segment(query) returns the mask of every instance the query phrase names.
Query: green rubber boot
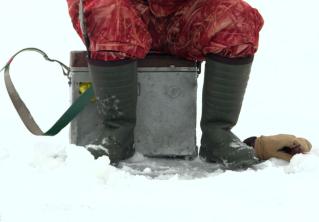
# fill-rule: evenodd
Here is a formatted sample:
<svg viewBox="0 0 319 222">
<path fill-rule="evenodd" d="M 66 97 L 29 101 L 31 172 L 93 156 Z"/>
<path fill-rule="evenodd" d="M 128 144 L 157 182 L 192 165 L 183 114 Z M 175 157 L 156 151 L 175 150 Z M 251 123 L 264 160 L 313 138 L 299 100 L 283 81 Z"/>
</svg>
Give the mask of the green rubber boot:
<svg viewBox="0 0 319 222">
<path fill-rule="evenodd" d="M 211 54 L 207 56 L 204 81 L 202 103 L 202 114 L 201 125 L 202 133 L 200 153 L 199 156 L 207 161 L 221 164 L 228 169 L 239 169 L 246 168 L 258 162 L 253 148 L 245 144 L 235 135 L 231 131 L 232 127 L 236 125 L 240 112 L 251 68 L 253 57 L 233 59 L 221 57 L 217 55 Z"/>
<path fill-rule="evenodd" d="M 86 148 L 93 154 L 95 158 L 105 155 L 109 156 L 112 165 L 117 165 L 120 161 L 131 157 L 134 153 L 134 130 L 136 123 L 137 84 L 137 62 L 132 60 L 110 61 L 105 61 L 89 60 L 88 64 L 96 99 L 97 110 L 104 129 L 102 135 L 98 135 L 94 145 L 90 145 Z"/>
</svg>

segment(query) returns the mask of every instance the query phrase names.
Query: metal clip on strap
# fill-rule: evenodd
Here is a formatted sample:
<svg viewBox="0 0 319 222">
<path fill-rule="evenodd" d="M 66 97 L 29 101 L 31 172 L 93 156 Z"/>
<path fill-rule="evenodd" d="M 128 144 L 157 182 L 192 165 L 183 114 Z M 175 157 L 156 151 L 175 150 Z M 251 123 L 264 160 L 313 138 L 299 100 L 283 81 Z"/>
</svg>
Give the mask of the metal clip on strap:
<svg viewBox="0 0 319 222">
<path fill-rule="evenodd" d="M 10 66 L 14 58 L 19 54 L 24 51 L 34 51 L 39 53 L 43 55 L 45 59 L 51 62 L 57 62 L 62 67 L 63 73 L 70 80 L 69 74 L 70 70 L 68 66 L 57 60 L 51 59 L 42 51 L 36 48 L 25 48 L 14 54 L 5 66 L 0 71 L 4 70 L 4 78 L 7 91 L 15 108 L 24 124 L 31 133 L 35 135 L 49 136 L 53 136 L 60 132 L 63 128 L 75 118 L 77 114 L 81 112 L 84 108 L 90 101 L 90 100 L 94 95 L 92 87 L 91 87 L 82 94 L 67 110 L 56 122 L 47 132 L 43 132 L 35 121 L 30 112 L 16 90 L 10 76 Z"/>
</svg>

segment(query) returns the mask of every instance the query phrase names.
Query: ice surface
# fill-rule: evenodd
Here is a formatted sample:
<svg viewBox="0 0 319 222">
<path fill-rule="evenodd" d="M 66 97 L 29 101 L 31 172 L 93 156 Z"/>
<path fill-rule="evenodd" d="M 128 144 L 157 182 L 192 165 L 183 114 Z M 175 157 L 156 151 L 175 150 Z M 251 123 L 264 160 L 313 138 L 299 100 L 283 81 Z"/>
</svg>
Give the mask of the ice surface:
<svg viewBox="0 0 319 222">
<path fill-rule="evenodd" d="M 204 162 L 198 158 L 194 160 L 173 159 L 155 158 L 150 158 L 144 157 L 140 154 L 136 154 L 134 157 L 120 164 L 120 168 L 134 175 L 141 175 L 152 178 L 161 179 L 167 179 L 176 176 L 179 178 L 186 179 L 202 178 L 214 174 L 221 172 L 219 164 L 213 164 Z"/>
</svg>

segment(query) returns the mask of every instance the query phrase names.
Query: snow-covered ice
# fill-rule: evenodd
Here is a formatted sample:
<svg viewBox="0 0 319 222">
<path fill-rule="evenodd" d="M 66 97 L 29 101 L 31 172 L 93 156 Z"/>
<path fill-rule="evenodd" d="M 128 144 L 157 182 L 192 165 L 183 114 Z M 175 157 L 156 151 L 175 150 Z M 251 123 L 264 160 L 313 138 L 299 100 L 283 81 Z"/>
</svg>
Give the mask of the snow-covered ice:
<svg viewBox="0 0 319 222">
<path fill-rule="evenodd" d="M 319 93 L 318 53 L 319 49 L 318 9 L 319 3 L 315 0 L 294 1 L 282 0 L 249 0 L 248 2 L 259 9 L 265 20 L 265 26 L 261 33 L 260 48 L 256 56 L 240 119 L 233 131 L 242 139 L 255 135 L 268 135 L 280 133 L 289 133 L 308 138 L 313 143 L 313 150 L 307 155 L 296 155 L 289 163 L 274 158 L 245 171 L 223 171 L 210 164 L 204 165 L 198 160 L 190 162 L 151 161 L 139 154 L 119 169 L 108 165 L 109 161 L 106 156 L 96 160 L 83 148 L 68 144 L 68 130 L 66 129 L 54 138 L 41 138 L 30 135 L 22 124 L 8 98 L 3 81 L 0 82 L 0 222 L 11 222 L 30 221 L 34 222 L 97 221 L 233 221 L 239 222 L 260 221 L 296 221 L 314 222 L 318 221 L 317 207 L 319 203 L 319 139 L 318 135 L 319 105 L 316 98 Z M 15 52 L 24 47 L 35 46 L 47 52 L 50 57 L 59 59 L 67 63 L 69 51 L 85 49 L 73 29 L 67 13 L 66 1 L 43 1 L 39 0 L 19 1 L 1 1 L 0 26 L 2 31 L 0 46 L 0 67 Z M 17 58 L 12 67 L 13 80 L 18 90 L 43 129 L 47 128 L 58 118 L 69 104 L 69 90 L 66 79 L 62 76 L 60 68 L 53 64 L 49 64 L 37 55 L 27 53 Z M 203 79 L 201 74 L 199 78 L 198 101 L 201 101 L 201 86 Z M 198 103 L 198 110 L 202 109 Z"/>
<path fill-rule="evenodd" d="M 253 221 L 259 217 L 258 221 L 280 220 L 305 221 L 316 221 L 316 206 L 319 197 L 318 186 L 319 156 L 315 154 L 303 155 L 298 155 L 293 158 L 290 164 L 275 159 L 267 161 L 253 169 L 240 172 L 218 170 L 204 177 L 183 177 L 185 172 L 167 177 L 154 178 L 138 175 L 133 175 L 125 169 L 120 170 L 106 164 L 109 160 L 105 157 L 96 160 L 83 148 L 72 145 L 50 147 L 50 144 L 36 144 L 32 147 L 23 147 L 33 154 L 23 159 L 7 156 L 1 159 L 0 166 L 0 209 L 2 221 L 103 221 L 107 220 L 128 221 L 155 221 L 170 220 L 193 221 L 198 220 L 235 221 Z M 145 173 L 150 173 L 151 168 L 147 168 Z"/>
</svg>

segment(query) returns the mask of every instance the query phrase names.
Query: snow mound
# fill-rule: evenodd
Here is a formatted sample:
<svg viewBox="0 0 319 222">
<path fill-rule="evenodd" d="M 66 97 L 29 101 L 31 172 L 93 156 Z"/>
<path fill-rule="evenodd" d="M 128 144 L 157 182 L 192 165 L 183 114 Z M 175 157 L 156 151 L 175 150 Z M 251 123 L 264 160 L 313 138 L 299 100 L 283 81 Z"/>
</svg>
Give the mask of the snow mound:
<svg viewBox="0 0 319 222">
<path fill-rule="evenodd" d="M 0 146 L 0 161 L 5 159 L 9 157 L 9 152 L 8 152 L 6 148 L 5 150 L 5 148 Z"/>
<path fill-rule="evenodd" d="M 69 178 L 80 183 L 84 183 L 88 181 L 97 181 L 101 182 L 106 183 L 112 168 L 109 164 L 110 162 L 108 157 L 104 156 L 96 160 L 94 158 L 85 148 L 73 145 L 60 146 L 56 146 L 48 144 L 37 144 L 34 148 L 34 152 L 29 164 L 36 169 L 40 171 L 48 172 L 53 171 L 62 171 L 65 176 Z"/>
<path fill-rule="evenodd" d="M 287 166 L 286 171 L 288 173 L 313 173 L 318 174 L 319 172 L 319 156 L 314 153 L 311 153 L 306 155 L 298 154 L 300 155 L 295 155 L 291 160 L 289 165 Z"/>
</svg>

